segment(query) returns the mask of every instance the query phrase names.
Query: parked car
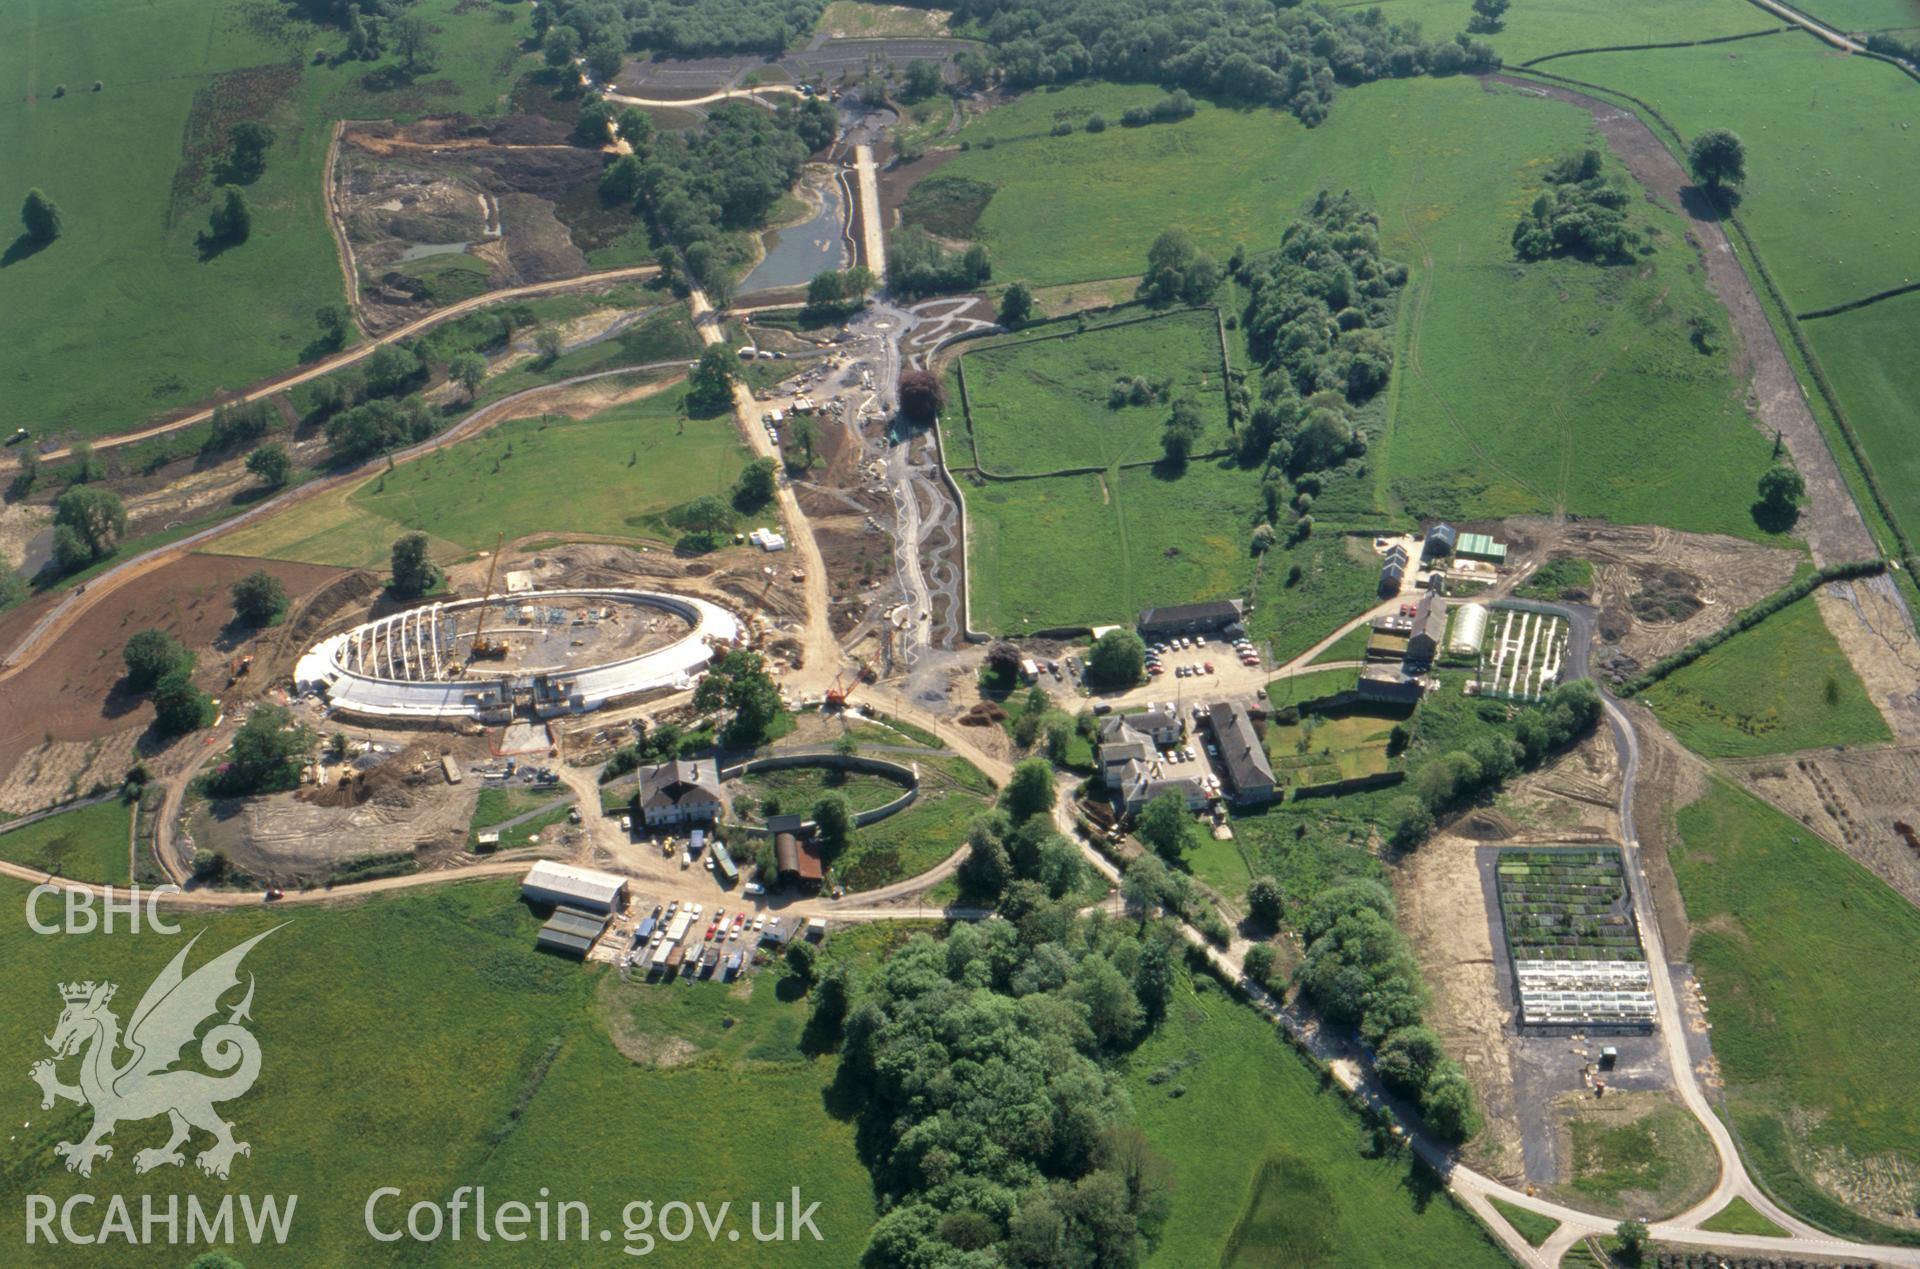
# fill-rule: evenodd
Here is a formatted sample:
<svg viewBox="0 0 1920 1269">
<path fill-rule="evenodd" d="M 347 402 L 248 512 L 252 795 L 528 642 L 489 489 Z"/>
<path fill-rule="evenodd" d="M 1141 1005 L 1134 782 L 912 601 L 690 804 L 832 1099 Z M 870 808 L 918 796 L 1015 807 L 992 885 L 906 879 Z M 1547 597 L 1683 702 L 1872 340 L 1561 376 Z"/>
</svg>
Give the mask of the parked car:
<svg viewBox="0 0 1920 1269">
<path fill-rule="evenodd" d="M 631 816 L 623 814 L 620 818 L 620 827 L 622 832 L 631 833 Z"/>
<path fill-rule="evenodd" d="M 695 919 L 699 918 L 703 910 L 703 905 L 696 903 L 690 905 L 688 910 Z"/>
<path fill-rule="evenodd" d="M 674 900 L 669 902 L 666 908 L 666 916 L 671 917 L 676 913 L 679 907 L 679 900 Z"/>
<path fill-rule="evenodd" d="M 757 915 L 753 923 L 753 930 L 757 933 L 764 930 L 766 925 L 766 919 L 764 915 Z"/>
</svg>

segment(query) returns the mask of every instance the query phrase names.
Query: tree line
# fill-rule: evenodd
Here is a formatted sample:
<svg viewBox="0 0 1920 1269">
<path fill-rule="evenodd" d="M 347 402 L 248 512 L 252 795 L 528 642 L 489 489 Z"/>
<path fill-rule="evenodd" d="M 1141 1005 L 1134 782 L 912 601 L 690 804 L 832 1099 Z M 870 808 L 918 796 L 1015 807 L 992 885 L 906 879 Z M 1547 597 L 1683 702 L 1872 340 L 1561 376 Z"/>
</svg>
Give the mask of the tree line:
<svg viewBox="0 0 1920 1269">
<path fill-rule="evenodd" d="M 1232 103 L 1273 106 L 1288 110 L 1310 126 L 1325 120 L 1339 85 L 1357 85 L 1381 78 L 1496 70 L 1501 61 L 1491 47 L 1464 34 L 1438 42 L 1423 39 L 1417 24 L 1391 22 L 1377 6 L 1356 11 L 1251 0 L 1196 0 L 1176 6 L 1145 5 L 1133 0 L 956 0 L 952 19 L 985 37 L 1008 87 L 1021 89 L 1091 78 L 1164 84 Z"/>
<path fill-rule="evenodd" d="M 715 293 L 716 302 L 724 302 L 731 273 L 746 259 L 733 231 L 758 229 L 794 183 L 807 157 L 831 143 L 837 127 L 832 107 L 818 98 L 772 111 L 735 101 L 713 108 L 706 125 L 685 132 L 655 133 L 643 112 L 631 109 L 617 117 L 616 126 L 635 151 L 610 165 L 599 186 L 602 199 L 612 204 L 627 201 L 645 218 L 659 243 L 679 250 L 694 281 Z"/>
</svg>

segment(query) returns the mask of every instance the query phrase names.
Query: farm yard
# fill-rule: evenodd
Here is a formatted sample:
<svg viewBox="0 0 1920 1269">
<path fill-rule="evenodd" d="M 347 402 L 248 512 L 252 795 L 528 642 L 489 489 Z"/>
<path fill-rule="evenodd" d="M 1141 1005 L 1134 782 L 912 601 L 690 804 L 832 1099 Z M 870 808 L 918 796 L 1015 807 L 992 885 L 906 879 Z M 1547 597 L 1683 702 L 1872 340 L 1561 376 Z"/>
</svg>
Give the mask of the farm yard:
<svg viewBox="0 0 1920 1269">
<path fill-rule="evenodd" d="M 1902 1236 L 1851 1209 L 1904 1220 L 1911 1212 L 1910 1178 L 1920 1137 L 1919 1057 L 1894 1020 L 1920 987 L 1920 971 L 1911 950 L 1920 943 L 1920 916 L 1909 902 L 1806 828 L 1715 776 L 1702 797 L 1679 810 L 1669 853 L 1692 929 L 1686 955 L 1699 977 L 1714 1025 L 1713 1048 L 1725 1081 L 1728 1110 L 1749 1163 L 1790 1210 L 1839 1233 L 1879 1239 Z"/>
<path fill-rule="evenodd" d="M 963 384 L 965 435 L 949 434 L 950 454 L 977 452 L 980 469 L 997 475 L 1035 475 L 1067 468 L 1152 463 L 1161 459 L 1160 436 L 1172 401 L 1187 397 L 1200 406 L 1206 427 L 1193 447 L 1197 454 L 1222 449 L 1230 440 L 1218 316 L 1211 310 L 1191 310 L 1157 317 L 1136 312 L 1088 329 L 1039 327 L 1016 338 L 965 346 L 957 360 Z M 1138 401 L 1128 401 L 1123 390 L 1130 380 L 1142 383 Z"/>
<path fill-rule="evenodd" d="M 1750 757 L 1838 745 L 1870 744 L 1892 740 L 1891 732 L 1824 620 L 1812 596 L 1796 602 L 1730 639 L 1647 689 L 1641 696 L 1668 729 L 1692 750 L 1711 758 Z"/>
</svg>

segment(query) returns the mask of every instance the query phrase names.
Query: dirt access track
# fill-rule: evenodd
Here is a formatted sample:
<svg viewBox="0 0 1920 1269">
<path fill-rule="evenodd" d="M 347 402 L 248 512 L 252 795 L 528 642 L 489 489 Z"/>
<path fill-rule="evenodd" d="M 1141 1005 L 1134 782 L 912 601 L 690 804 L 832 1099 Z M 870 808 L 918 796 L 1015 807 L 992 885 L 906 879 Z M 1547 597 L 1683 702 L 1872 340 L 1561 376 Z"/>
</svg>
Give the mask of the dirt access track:
<svg viewBox="0 0 1920 1269">
<path fill-rule="evenodd" d="M 1768 435 L 1778 432 L 1807 486 L 1808 504 L 1798 526 L 1819 565 L 1878 557 L 1879 550 L 1865 524 L 1770 323 L 1712 205 L 1696 187 L 1671 152 L 1638 115 L 1606 101 L 1538 81 L 1505 74 L 1482 77 L 1488 91 L 1513 91 L 1570 103 L 1588 111 L 1609 146 L 1655 201 L 1689 219 L 1689 237 L 1700 252 L 1709 286 L 1740 334 L 1742 354 L 1750 374 L 1747 406 L 1757 425 Z"/>
<path fill-rule="evenodd" d="M 50 771 L 33 780 L 16 770 L 36 748 L 47 746 L 49 759 L 72 746 L 146 729 L 154 714 L 148 698 L 124 691 L 123 644 L 136 631 L 153 627 L 171 634 L 200 657 L 195 682 L 217 696 L 226 683 L 225 661 L 233 652 L 212 653 L 233 617 L 229 589 L 236 580 L 260 568 L 281 580 L 294 604 L 347 573 L 335 568 L 233 557 L 191 555 L 142 574 L 115 592 L 115 603 L 90 607 L 25 671 L 0 682 L 0 809 L 21 810 L 45 784 Z M 39 605 L 27 605 L 0 618 L 0 647 L 17 641 L 36 618 Z M 74 760 L 57 764 L 91 782 Z M 125 771 L 97 773 L 116 781 Z M 131 745 L 110 747 L 122 758 Z"/>
</svg>

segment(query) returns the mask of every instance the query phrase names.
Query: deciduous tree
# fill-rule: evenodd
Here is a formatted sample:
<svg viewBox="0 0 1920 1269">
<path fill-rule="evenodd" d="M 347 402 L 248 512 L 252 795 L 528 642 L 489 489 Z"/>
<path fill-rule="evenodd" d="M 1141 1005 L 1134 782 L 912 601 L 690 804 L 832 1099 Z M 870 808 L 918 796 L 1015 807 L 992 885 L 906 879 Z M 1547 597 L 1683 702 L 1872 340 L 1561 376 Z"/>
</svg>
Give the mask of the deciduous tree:
<svg viewBox="0 0 1920 1269">
<path fill-rule="evenodd" d="M 425 534 L 412 533 L 395 540 L 391 549 L 391 574 L 390 587 L 396 595 L 405 598 L 413 598 L 425 594 L 438 582 L 440 573 L 429 557 L 429 540 Z"/>
<path fill-rule="evenodd" d="M 1744 180 L 1745 147 L 1738 135 L 1728 129 L 1718 128 L 1708 130 L 1696 136 L 1689 146 L 1688 156 L 1689 166 L 1695 177 L 1705 183 L 1711 191 L 1718 192 L 1723 185 L 1738 184 Z"/>
<path fill-rule="evenodd" d="M 265 626 L 277 622 L 286 609 L 289 601 L 284 585 L 276 577 L 264 570 L 256 570 L 234 583 L 231 592 L 236 619 L 248 626 Z"/>
<path fill-rule="evenodd" d="M 24 200 L 21 214 L 24 232 L 29 242 L 37 246 L 43 246 L 52 242 L 61 235 L 64 225 L 63 217 L 56 204 L 37 187 L 29 191 Z"/>
</svg>

